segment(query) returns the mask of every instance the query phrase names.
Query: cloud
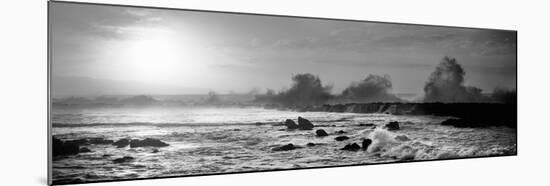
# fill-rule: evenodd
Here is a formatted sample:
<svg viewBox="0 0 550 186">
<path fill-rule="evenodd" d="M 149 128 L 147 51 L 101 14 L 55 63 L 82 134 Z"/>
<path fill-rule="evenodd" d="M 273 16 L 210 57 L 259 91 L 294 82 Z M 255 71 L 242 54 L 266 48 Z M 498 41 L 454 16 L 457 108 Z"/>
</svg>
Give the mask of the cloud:
<svg viewBox="0 0 550 186">
<path fill-rule="evenodd" d="M 126 33 L 122 31 L 127 27 L 138 24 L 146 25 L 147 24 L 151 25 L 159 22 L 162 20 L 157 12 L 153 10 L 134 8 L 95 5 L 86 5 L 66 3 L 57 3 L 53 2 L 51 8 L 50 20 L 54 34 L 62 34 L 62 38 L 79 37 L 77 38 L 90 37 L 96 37 L 113 39 L 120 38 L 124 38 Z"/>
</svg>

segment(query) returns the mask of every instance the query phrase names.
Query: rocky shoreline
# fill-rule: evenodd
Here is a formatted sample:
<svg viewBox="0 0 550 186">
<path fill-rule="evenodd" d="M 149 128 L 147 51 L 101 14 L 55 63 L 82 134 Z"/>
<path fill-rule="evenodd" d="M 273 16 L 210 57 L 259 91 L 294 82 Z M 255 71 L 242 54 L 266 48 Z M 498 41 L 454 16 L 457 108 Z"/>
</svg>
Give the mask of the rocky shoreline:
<svg viewBox="0 0 550 186">
<path fill-rule="evenodd" d="M 302 107 L 296 106 L 289 108 L 301 112 L 327 112 L 350 113 L 374 113 L 398 115 L 424 115 L 445 116 L 454 117 L 458 120 L 446 124 L 451 126 L 464 127 L 476 127 L 499 126 L 504 126 L 513 128 L 517 127 L 517 104 L 488 103 L 351 103 L 347 104 L 327 104 L 319 106 L 304 106 Z"/>
</svg>

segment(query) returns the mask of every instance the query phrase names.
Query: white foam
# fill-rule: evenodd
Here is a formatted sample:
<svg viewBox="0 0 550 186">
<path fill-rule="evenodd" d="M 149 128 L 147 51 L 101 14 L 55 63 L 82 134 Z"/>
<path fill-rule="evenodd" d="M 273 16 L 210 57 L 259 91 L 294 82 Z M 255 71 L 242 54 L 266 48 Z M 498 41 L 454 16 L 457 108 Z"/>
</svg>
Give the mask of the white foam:
<svg viewBox="0 0 550 186">
<path fill-rule="evenodd" d="M 373 141 L 371 145 L 368 147 L 367 151 L 370 152 L 377 152 L 381 150 L 386 147 L 394 145 L 398 143 L 394 138 L 394 134 L 391 132 L 387 130 L 380 128 L 376 128 L 374 131 L 369 134 L 369 138 Z"/>
</svg>

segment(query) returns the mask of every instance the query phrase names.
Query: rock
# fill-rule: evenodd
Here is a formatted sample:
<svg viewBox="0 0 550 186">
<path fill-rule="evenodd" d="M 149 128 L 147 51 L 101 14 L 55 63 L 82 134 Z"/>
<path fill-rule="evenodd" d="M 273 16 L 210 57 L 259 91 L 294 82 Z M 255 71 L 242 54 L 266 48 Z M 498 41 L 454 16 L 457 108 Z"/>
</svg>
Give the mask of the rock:
<svg viewBox="0 0 550 186">
<path fill-rule="evenodd" d="M 311 143 L 308 143 L 305 145 L 309 147 L 316 146 L 316 144 L 309 142 Z"/>
<path fill-rule="evenodd" d="M 353 151 L 357 151 L 362 148 L 357 144 L 355 143 L 351 143 L 353 144 L 348 144 L 343 148 L 341 150 Z"/>
<path fill-rule="evenodd" d="M 321 129 L 317 129 L 319 130 L 316 130 L 316 136 L 319 137 L 323 137 L 328 136 L 328 135 L 325 130 Z"/>
<path fill-rule="evenodd" d="M 350 138 L 346 136 L 339 136 L 334 139 L 337 141 L 342 141 L 347 140 Z"/>
<path fill-rule="evenodd" d="M 158 153 L 160 151 L 158 149 L 154 149 L 153 148 L 152 153 Z"/>
<path fill-rule="evenodd" d="M 342 130 L 340 130 L 335 133 L 337 134 L 343 134 L 348 133 Z"/>
<path fill-rule="evenodd" d="M 298 126 L 293 120 L 289 119 L 287 119 L 284 123 L 285 126 L 287 126 L 287 129 L 297 129 L 298 127 Z"/>
<path fill-rule="evenodd" d="M 55 156 L 71 155 L 75 155 L 79 153 L 80 147 L 79 149 L 79 145 L 72 143 L 66 143 L 54 137 L 52 137 L 52 155 Z"/>
<path fill-rule="evenodd" d="M 129 162 L 133 160 L 134 160 L 134 158 L 129 156 L 123 156 L 125 157 L 115 159 L 114 158 L 113 163 L 122 163 Z"/>
<path fill-rule="evenodd" d="M 283 146 L 273 148 L 272 150 L 275 151 L 286 151 L 293 150 L 299 147 L 295 146 L 291 143 L 288 144 Z"/>
<path fill-rule="evenodd" d="M 481 128 L 495 126 L 506 126 L 512 128 L 517 128 L 516 123 L 515 121 L 508 121 L 504 120 L 504 119 L 509 116 L 503 116 L 503 121 L 498 121 L 498 119 L 491 120 L 486 118 L 478 118 L 472 117 L 468 118 L 448 119 L 442 122 L 441 125 L 446 126 L 451 126 L 459 128 Z"/>
<path fill-rule="evenodd" d="M 128 139 L 120 139 L 118 140 L 111 145 L 117 146 L 117 148 L 122 148 L 128 146 L 130 144 L 130 140 Z"/>
<path fill-rule="evenodd" d="M 89 148 L 85 147 L 83 147 L 79 149 L 79 153 L 87 153 L 92 152 Z"/>
<path fill-rule="evenodd" d="M 369 123 L 362 123 L 360 124 L 359 125 L 359 126 L 370 127 L 375 126 L 375 124 Z"/>
<path fill-rule="evenodd" d="M 409 141 L 410 139 L 405 135 L 398 135 L 393 138 L 399 141 Z"/>
<path fill-rule="evenodd" d="M 385 127 L 386 129 L 391 131 L 394 130 L 398 130 L 400 129 L 399 124 L 399 122 L 395 121 L 393 121 L 385 125 Z"/>
<path fill-rule="evenodd" d="M 88 144 L 88 139 L 80 139 L 76 140 L 69 140 L 64 143 L 69 143 L 79 145 L 79 146 Z"/>
<path fill-rule="evenodd" d="M 441 123 L 441 125 L 446 126 L 451 126 L 459 128 L 464 128 L 468 127 L 470 128 L 481 127 L 483 126 L 478 123 L 470 120 L 462 119 L 447 119 Z"/>
<path fill-rule="evenodd" d="M 169 144 L 165 143 L 160 140 L 151 138 L 147 138 L 143 140 L 135 139 L 131 140 L 130 142 L 130 146 L 131 148 L 142 147 L 162 147 L 169 146 Z"/>
<path fill-rule="evenodd" d="M 373 142 L 372 141 L 371 139 L 363 139 L 362 144 L 362 150 L 367 150 L 369 145 Z"/>
<path fill-rule="evenodd" d="M 304 118 L 300 117 L 298 117 L 298 128 L 301 130 L 312 130 L 314 127 L 314 125 L 308 120 Z"/>
<path fill-rule="evenodd" d="M 99 138 L 90 138 L 88 139 L 88 143 L 90 144 L 105 145 L 114 143 L 114 141 L 112 140 L 106 140 L 103 138 L 97 137 Z"/>
</svg>

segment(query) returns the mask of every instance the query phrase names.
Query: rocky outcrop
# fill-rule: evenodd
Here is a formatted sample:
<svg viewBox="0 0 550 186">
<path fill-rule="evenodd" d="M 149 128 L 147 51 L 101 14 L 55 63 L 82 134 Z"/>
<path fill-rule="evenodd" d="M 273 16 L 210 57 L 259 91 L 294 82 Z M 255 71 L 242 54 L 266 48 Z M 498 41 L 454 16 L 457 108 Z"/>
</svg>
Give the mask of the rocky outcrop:
<svg viewBox="0 0 550 186">
<path fill-rule="evenodd" d="M 362 144 L 362 148 L 361 146 L 362 150 L 367 150 L 369 145 L 373 142 L 372 141 L 371 139 L 363 139 Z"/>
<path fill-rule="evenodd" d="M 304 118 L 300 117 L 298 117 L 298 128 L 301 130 L 312 130 L 314 127 L 314 125 L 308 120 Z"/>
<path fill-rule="evenodd" d="M 78 145 L 80 146 L 89 144 L 88 143 L 88 139 L 84 138 L 85 139 L 70 140 L 66 141 L 66 143 L 69 143 Z"/>
<path fill-rule="evenodd" d="M 338 104 L 330 105 L 326 104 L 314 110 L 303 110 L 306 111 L 343 112 L 358 113 L 380 113 L 398 115 L 423 115 L 446 116 L 465 119 L 465 121 L 473 121 L 474 124 L 456 124 L 457 127 L 476 127 L 499 126 L 505 126 L 513 128 L 517 128 L 517 104 L 487 103 L 351 103 L 347 104 Z"/>
<path fill-rule="evenodd" d="M 391 131 L 398 130 L 400 129 L 399 124 L 399 122 L 395 121 L 393 121 L 389 123 L 384 126 L 384 128 Z"/>
<path fill-rule="evenodd" d="M 316 146 L 316 144 L 314 143 L 310 143 L 312 142 L 308 143 L 307 142 L 306 146 L 311 147 Z"/>
<path fill-rule="evenodd" d="M 79 149 L 79 153 L 87 153 L 92 152 L 89 148 L 85 147 L 83 147 Z"/>
<path fill-rule="evenodd" d="M 338 130 L 340 131 L 336 131 L 336 134 L 343 134 L 348 133 L 342 130 Z"/>
<path fill-rule="evenodd" d="M 319 130 L 316 130 L 316 136 L 319 137 L 323 137 L 328 136 L 328 135 L 325 130 L 321 129 L 317 129 Z"/>
<path fill-rule="evenodd" d="M 367 127 L 372 127 L 377 125 L 370 123 L 362 123 L 358 125 L 360 126 Z"/>
<path fill-rule="evenodd" d="M 130 140 L 128 139 L 120 139 L 118 140 L 111 145 L 113 145 L 117 147 L 118 148 L 122 148 L 128 146 L 130 144 Z"/>
<path fill-rule="evenodd" d="M 104 145 L 108 145 L 114 143 L 114 141 L 112 140 L 107 140 L 103 138 L 98 137 L 96 138 L 88 138 L 88 142 L 89 144 Z"/>
<path fill-rule="evenodd" d="M 462 119 L 458 118 L 460 119 L 448 119 L 442 122 L 441 125 L 446 126 L 451 126 L 459 128 L 477 128 L 481 127 L 498 126 L 495 124 L 493 124 L 489 122 L 478 121 L 470 119 Z"/>
<path fill-rule="evenodd" d="M 165 147 L 170 145 L 166 143 L 165 143 L 160 140 L 151 138 L 147 138 L 143 140 L 135 139 L 131 140 L 129 146 L 130 144 L 130 148 L 145 147 Z"/>
<path fill-rule="evenodd" d="M 124 163 L 129 162 L 134 160 L 134 158 L 129 156 L 123 156 L 125 157 L 115 159 L 114 158 L 113 163 Z"/>
<path fill-rule="evenodd" d="M 339 136 L 334 139 L 337 141 L 342 141 L 347 140 L 350 138 L 346 136 Z"/>
<path fill-rule="evenodd" d="M 351 143 L 353 144 L 348 144 L 340 150 L 355 151 L 357 151 L 362 148 L 357 144 L 355 143 Z"/>
<path fill-rule="evenodd" d="M 284 125 L 288 128 L 286 129 L 294 130 L 292 129 L 307 130 L 312 130 L 314 127 L 314 125 L 308 120 L 304 118 L 300 117 L 298 117 L 298 124 L 296 124 L 293 120 L 289 119 L 286 119 L 284 123 Z"/>
<path fill-rule="evenodd" d="M 72 143 L 67 143 L 61 140 L 54 137 L 52 137 L 52 155 L 55 156 L 74 155 L 78 154 L 80 149 L 78 144 Z"/>
<path fill-rule="evenodd" d="M 394 137 L 395 140 L 402 141 L 410 141 L 410 139 L 405 135 L 398 135 Z"/>
<path fill-rule="evenodd" d="M 498 121 L 490 120 L 486 118 L 479 118 L 468 117 L 464 118 L 454 118 L 448 119 L 442 122 L 441 125 L 446 126 L 450 126 L 460 128 L 480 128 L 485 127 L 500 126 L 504 126 L 512 128 L 516 128 L 516 124 L 514 122 Z M 507 116 L 502 116 L 505 117 Z"/>
<path fill-rule="evenodd" d="M 272 151 L 288 151 L 293 150 L 298 148 L 300 147 L 295 146 L 291 143 L 289 143 L 289 144 L 278 147 L 273 148 Z"/>
<path fill-rule="evenodd" d="M 284 124 L 287 128 L 288 129 L 297 129 L 298 127 L 298 126 L 293 120 L 289 119 L 287 119 L 284 123 Z"/>
</svg>

